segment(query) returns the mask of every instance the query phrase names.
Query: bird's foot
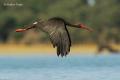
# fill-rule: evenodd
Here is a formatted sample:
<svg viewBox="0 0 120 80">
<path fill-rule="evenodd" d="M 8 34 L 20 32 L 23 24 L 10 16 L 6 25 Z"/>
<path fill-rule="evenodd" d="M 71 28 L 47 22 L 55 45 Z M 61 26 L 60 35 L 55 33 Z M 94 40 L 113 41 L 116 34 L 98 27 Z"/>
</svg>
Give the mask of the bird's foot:
<svg viewBox="0 0 120 80">
<path fill-rule="evenodd" d="M 16 32 L 22 32 L 26 31 L 26 29 L 16 29 Z"/>
</svg>

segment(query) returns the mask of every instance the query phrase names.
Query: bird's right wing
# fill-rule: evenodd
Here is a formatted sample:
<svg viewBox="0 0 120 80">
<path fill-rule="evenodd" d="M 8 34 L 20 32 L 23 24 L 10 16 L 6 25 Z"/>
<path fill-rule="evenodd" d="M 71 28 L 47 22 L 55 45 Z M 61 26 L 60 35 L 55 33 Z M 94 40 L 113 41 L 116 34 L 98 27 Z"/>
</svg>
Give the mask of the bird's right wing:
<svg viewBox="0 0 120 80">
<path fill-rule="evenodd" d="M 65 26 L 61 24 L 62 25 L 56 25 L 56 29 L 55 30 L 51 32 L 50 37 L 52 43 L 54 47 L 57 47 L 57 53 L 58 57 L 60 54 L 61 56 L 65 56 L 69 53 L 70 49 L 71 43 L 70 37 L 66 27 Z M 63 26 L 64 26 L 64 27 L 63 28 Z"/>
</svg>

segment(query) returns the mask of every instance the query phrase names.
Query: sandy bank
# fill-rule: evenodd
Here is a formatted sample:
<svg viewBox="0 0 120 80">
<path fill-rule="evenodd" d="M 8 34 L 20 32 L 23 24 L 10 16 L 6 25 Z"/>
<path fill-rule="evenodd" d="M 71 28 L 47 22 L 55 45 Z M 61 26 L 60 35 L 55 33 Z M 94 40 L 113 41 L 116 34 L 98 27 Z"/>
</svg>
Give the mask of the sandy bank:
<svg viewBox="0 0 120 80">
<path fill-rule="evenodd" d="M 11 54 L 9 55 L 16 54 L 31 54 L 35 53 L 36 54 L 41 54 L 43 53 L 46 54 L 44 53 L 49 54 L 56 53 L 56 49 L 51 46 L 53 45 L 49 44 L 44 44 L 34 45 L 30 45 L 16 44 L 0 44 L 0 55 L 5 54 L 3 55 L 8 54 L 6 55 Z M 72 55 L 74 53 L 84 54 L 82 53 L 87 54 L 95 54 L 97 51 L 97 46 L 94 44 L 78 44 L 80 45 L 75 45 L 71 47 L 71 51 Z M 115 47 L 120 49 L 120 45 L 118 46 Z"/>
</svg>

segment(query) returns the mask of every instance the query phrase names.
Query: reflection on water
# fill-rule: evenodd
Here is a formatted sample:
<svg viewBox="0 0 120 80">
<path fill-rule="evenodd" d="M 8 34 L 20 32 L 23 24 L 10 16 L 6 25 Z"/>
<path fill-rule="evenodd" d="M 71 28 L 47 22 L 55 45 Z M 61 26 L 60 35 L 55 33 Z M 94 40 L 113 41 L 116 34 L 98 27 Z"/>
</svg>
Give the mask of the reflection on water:
<svg viewBox="0 0 120 80">
<path fill-rule="evenodd" d="M 0 59 L 0 80 L 120 80 L 120 55 L 76 55 L 72 56 L 70 55 L 66 57 L 63 57 L 63 58 L 51 55 L 40 55 L 38 56 L 1 56 Z"/>
</svg>

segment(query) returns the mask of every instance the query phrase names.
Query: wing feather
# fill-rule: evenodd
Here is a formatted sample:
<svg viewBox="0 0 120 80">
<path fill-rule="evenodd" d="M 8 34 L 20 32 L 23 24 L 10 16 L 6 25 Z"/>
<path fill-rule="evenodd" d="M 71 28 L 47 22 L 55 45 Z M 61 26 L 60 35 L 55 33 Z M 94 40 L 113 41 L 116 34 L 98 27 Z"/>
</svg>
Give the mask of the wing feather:
<svg viewBox="0 0 120 80">
<path fill-rule="evenodd" d="M 52 26 L 57 28 L 55 30 L 51 32 L 50 37 L 50 39 L 53 45 L 53 47 L 57 47 L 57 53 L 58 57 L 60 54 L 62 57 L 67 55 L 70 51 L 71 42 L 69 34 L 65 25 L 61 24 L 62 25 L 56 25 Z"/>
</svg>

